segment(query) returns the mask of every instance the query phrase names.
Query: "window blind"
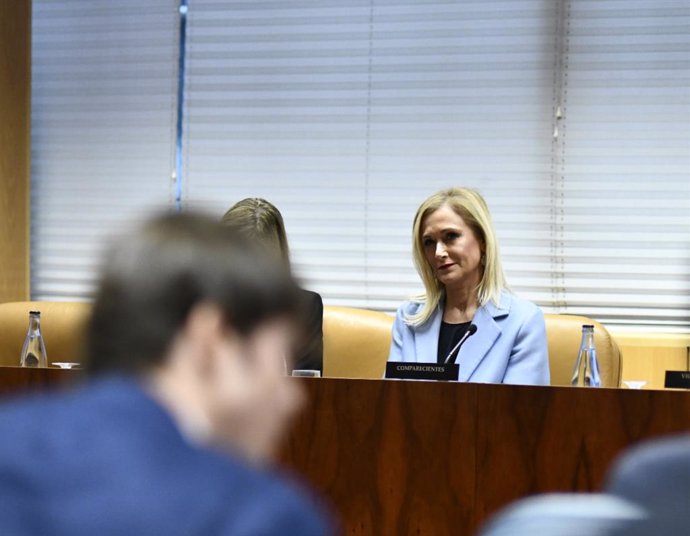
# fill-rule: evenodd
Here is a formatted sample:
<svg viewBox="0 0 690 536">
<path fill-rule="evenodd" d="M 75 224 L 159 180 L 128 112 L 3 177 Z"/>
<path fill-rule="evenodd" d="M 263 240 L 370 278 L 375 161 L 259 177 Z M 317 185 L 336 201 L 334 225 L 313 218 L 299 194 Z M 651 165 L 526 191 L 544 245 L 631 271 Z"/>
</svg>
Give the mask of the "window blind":
<svg viewBox="0 0 690 536">
<path fill-rule="evenodd" d="M 520 295 L 547 305 L 550 299 L 551 235 L 550 190 L 551 158 L 550 133 L 553 127 L 556 93 L 553 80 L 559 40 L 557 3 L 545 1 L 421 2 L 375 2 L 371 19 L 371 76 L 365 175 L 367 220 L 365 245 L 367 273 L 367 305 L 390 311 L 421 285 L 411 259 L 413 217 L 419 204 L 434 191 L 451 186 L 466 186 L 478 189 L 485 197 L 492 211 L 508 282 Z"/>
<path fill-rule="evenodd" d="M 546 311 L 586 314 L 611 325 L 688 331 L 690 324 L 690 11 L 685 0 L 580 1 L 496 0 L 459 2 L 435 0 L 269 1 L 194 0 L 189 2 L 183 103 L 177 103 L 179 20 L 177 1 L 107 3 L 34 1 L 32 120 L 32 295 L 39 299 L 74 299 L 89 296 L 98 252 L 105 237 L 154 207 L 171 206 L 175 195 L 176 106 L 184 105 L 182 199 L 184 208 L 203 207 L 219 216 L 239 198 L 261 196 L 275 203 L 285 215 L 295 269 L 308 287 L 320 292 L 327 303 L 392 311 L 403 299 L 422 290 L 411 260 L 411 220 L 420 201 L 440 188 L 459 184 L 480 189 L 492 209 L 509 283 L 517 293 L 540 304 Z"/>
<path fill-rule="evenodd" d="M 51 300 L 87 298 L 92 288 L 97 264 L 104 241 L 110 234 L 120 232 L 123 226 L 155 208 L 170 206 L 174 192 L 171 176 L 174 164 L 178 42 L 178 4 L 170 0 L 103 2 L 33 0 L 32 85 L 31 278 L 33 299 Z"/>
<path fill-rule="evenodd" d="M 557 185 L 558 239 L 562 282 L 560 310 L 593 316 L 609 324 L 657 326 L 668 330 L 690 327 L 690 5 L 685 1 L 631 1 L 600 0 L 568 2 L 565 69 L 569 75 L 563 96 L 563 149 L 562 174 Z"/>
<path fill-rule="evenodd" d="M 370 2 L 233 2 L 194 1 L 189 8 L 187 43 L 187 75 L 185 111 L 185 207 L 202 206 L 221 216 L 233 203 L 245 197 L 264 197 L 280 208 L 286 223 L 294 269 L 308 287 L 321 292 L 325 299 L 348 305 L 363 305 L 366 272 L 364 242 L 366 227 L 365 185 Z"/>
<path fill-rule="evenodd" d="M 326 302 L 392 311 L 402 300 L 421 289 L 411 258 L 411 224 L 417 205 L 437 189 L 455 185 L 476 187 L 486 195 L 494 214 L 509 277 L 519 293 L 545 303 L 551 297 L 551 135 L 555 102 L 553 76 L 557 45 L 557 9 L 549 1 L 419 2 L 225 2 L 202 0 L 191 3 L 189 13 L 185 115 L 185 206 L 203 206 L 219 214 L 243 197 L 264 196 L 280 208 L 286 220 L 295 269 L 309 287 L 322 293 Z"/>
</svg>

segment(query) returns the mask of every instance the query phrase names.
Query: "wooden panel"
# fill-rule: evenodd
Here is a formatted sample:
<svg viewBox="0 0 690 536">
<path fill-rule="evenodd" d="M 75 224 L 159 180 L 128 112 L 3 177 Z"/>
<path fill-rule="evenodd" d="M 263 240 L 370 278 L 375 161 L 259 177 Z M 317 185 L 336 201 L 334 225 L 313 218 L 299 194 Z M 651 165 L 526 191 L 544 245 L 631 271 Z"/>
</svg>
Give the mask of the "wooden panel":
<svg viewBox="0 0 690 536">
<path fill-rule="evenodd" d="M 619 332 L 614 335 L 621 349 L 623 357 L 622 381 L 644 381 L 648 382 L 642 389 L 664 389 L 665 370 L 689 370 L 690 364 L 690 334 L 679 334 Z"/>
<path fill-rule="evenodd" d="M 66 370 L 55 368 L 28 368 L 0 366 L 0 400 L 22 393 L 33 392 L 41 392 L 51 388 L 71 386 L 80 381 L 82 377 L 82 371 L 78 370 Z"/>
<path fill-rule="evenodd" d="M 344 521 L 347 535 L 429 535 L 448 536 L 458 534 L 457 527 L 469 527 L 474 521 L 475 465 L 474 453 L 475 393 L 473 389 L 458 389 L 450 383 L 307 379 L 311 400 L 310 407 L 297 422 L 285 453 L 286 460 L 332 501 Z"/>
<path fill-rule="evenodd" d="M 30 115 L 30 46 L 31 2 L 27 0 L 8 1 L 0 1 L 0 229 L 0 260 L 0 302 L 28 299 L 29 291 L 29 179 Z"/>
<path fill-rule="evenodd" d="M 291 378 L 304 384 L 311 402 L 293 426 L 282 459 L 329 499 L 342 519 L 343 534 L 361 536 L 443 536 L 472 533 L 492 512 L 527 494 L 550 491 L 598 490 L 611 461 L 625 448 L 641 439 L 690 430 L 690 392 L 645 391 L 397 381 Z M 0 393 L 25 389 L 41 389 L 52 383 L 65 383 L 79 375 L 79 371 L 43 370 L 0 367 Z"/>
<path fill-rule="evenodd" d="M 613 458 L 629 445 L 641 439 L 690 429 L 690 393 L 665 391 L 635 391 L 619 389 L 589 389 L 470 384 L 360 380 L 311 379 L 306 382 L 313 403 L 296 424 L 285 452 L 285 460 L 331 500 L 344 521 L 344 535 L 424 535 L 470 534 L 486 517 L 515 499 L 544 491 L 585 491 L 598 489 Z"/>
<path fill-rule="evenodd" d="M 477 401 L 477 416 L 476 477 L 483 484 L 476 497 L 476 515 L 480 521 L 512 501 L 527 495 L 552 491 L 593 491 L 601 488 L 606 471 L 616 456 L 627 446 L 639 440 L 690 429 L 690 393 L 651 391 L 643 392 L 619 389 L 597 389 L 540 387 L 479 386 Z"/>
<path fill-rule="evenodd" d="M 664 347 L 625 346 L 621 347 L 623 355 L 623 381 L 647 381 L 643 389 L 664 389 L 665 370 L 688 370 L 688 349 L 684 347 Z"/>
</svg>

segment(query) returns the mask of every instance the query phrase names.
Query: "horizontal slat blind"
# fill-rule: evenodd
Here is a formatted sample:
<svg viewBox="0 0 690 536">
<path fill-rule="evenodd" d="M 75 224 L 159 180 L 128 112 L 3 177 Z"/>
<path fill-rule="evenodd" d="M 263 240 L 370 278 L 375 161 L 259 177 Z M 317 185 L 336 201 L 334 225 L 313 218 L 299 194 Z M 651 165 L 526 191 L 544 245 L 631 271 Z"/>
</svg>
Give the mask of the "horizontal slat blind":
<svg viewBox="0 0 690 536">
<path fill-rule="evenodd" d="M 405 296 L 422 287 L 411 262 L 411 230 L 414 213 L 422 200 L 435 191 L 452 185 L 478 188 L 486 198 L 494 216 L 508 281 L 517 293 L 547 305 L 550 300 L 550 195 L 551 135 L 555 86 L 553 78 L 556 59 L 556 2 L 534 1 L 434 2 L 377 1 L 372 13 L 371 82 L 366 173 L 367 191 L 367 304 L 376 308 L 393 310 Z"/>
<path fill-rule="evenodd" d="M 275 203 L 284 213 L 297 272 L 330 303 L 390 310 L 421 287 L 411 262 L 410 230 L 414 211 L 423 198 L 439 188 L 454 185 L 478 186 L 492 205 L 510 279 L 520 293 L 548 304 L 550 297 L 550 137 L 554 104 L 555 9 L 549 1 L 425 2 L 256 2 L 225 2 L 198 0 L 190 5 L 187 59 L 188 65 L 185 136 L 185 197 L 187 206 L 206 206 L 219 215 L 233 203 L 246 196 L 263 196 Z"/>
<path fill-rule="evenodd" d="M 369 30 L 370 2 L 221 2 L 199 0 L 190 4 L 187 41 L 187 78 L 185 116 L 185 206 L 205 206 L 220 215 L 236 201 L 245 197 L 265 197 L 279 207 L 286 221 L 294 268 L 310 288 L 321 292 L 325 299 L 352 305 L 363 305 L 365 282 L 365 187 Z"/>
<path fill-rule="evenodd" d="M 457 2 L 436 0 L 270 1 L 192 0 L 189 6 L 186 55 L 183 198 L 185 208 L 203 206 L 219 216 L 242 197 L 261 196 L 273 201 L 285 215 L 296 271 L 328 303 L 390 310 L 421 287 L 411 262 L 411 223 L 416 206 L 430 193 L 455 184 L 476 187 L 486 196 L 492 210 L 511 287 L 547 310 L 585 314 L 610 324 L 690 330 L 690 8 L 685 0 L 582 1 L 496 0 Z M 90 291 L 95 261 L 105 236 L 155 207 L 170 206 L 175 189 L 171 174 L 174 164 L 179 17 L 177 1 L 107 3 L 34 1 L 32 119 L 32 296 L 43 299 L 84 298 Z"/>
<path fill-rule="evenodd" d="M 178 2 L 171 0 L 105 2 L 33 0 L 32 63 L 32 295 L 34 299 L 82 299 L 88 297 L 93 284 L 95 269 L 105 238 L 153 208 L 170 206 L 172 193 L 171 174 L 173 168 L 178 45 Z"/>
<path fill-rule="evenodd" d="M 690 324 L 690 4 L 686 1 L 643 1 L 623 2 L 612 0 L 583 1 L 569 2 L 568 16 L 567 63 L 568 80 L 564 104 L 563 179 L 560 205 L 564 311 L 588 314 L 610 324 L 652 325 L 687 329 Z"/>
</svg>

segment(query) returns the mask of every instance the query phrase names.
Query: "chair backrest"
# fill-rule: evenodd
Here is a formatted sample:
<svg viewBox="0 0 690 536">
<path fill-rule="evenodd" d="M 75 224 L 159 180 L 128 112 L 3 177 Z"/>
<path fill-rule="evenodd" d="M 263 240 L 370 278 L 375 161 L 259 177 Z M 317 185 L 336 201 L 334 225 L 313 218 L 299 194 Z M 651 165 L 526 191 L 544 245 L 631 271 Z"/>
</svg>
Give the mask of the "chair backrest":
<svg viewBox="0 0 690 536">
<path fill-rule="evenodd" d="M 594 325 L 595 343 L 603 387 L 619 387 L 621 381 L 622 361 L 620 349 L 605 327 L 595 320 L 582 316 L 559 314 L 545 314 L 550 365 L 551 385 L 569 385 L 574 369 L 581 340 L 582 330 L 582 325 L 587 324 Z"/>
<path fill-rule="evenodd" d="M 384 313 L 355 308 L 326 306 L 324 310 L 324 377 L 379 378 L 383 376 L 390 347 L 393 317 Z M 545 318 L 550 361 L 551 385 L 569 385 L 581 340 L 581 328 L 583 324 L 594 324 L 595 339 L 602 381 L 604 387 L 619 387 L 621 378 L 621 353 L 615 341 L 603 325 L 592 319 L 581 316 L 554 314 L 546 314 Z"/>
<path fill-rule="evenodd" d="M 536 534 L 540 536 L 580 536 L 584 534 L 591 536 L 602 536 L 635 533 L 639 532 L 629 530 L 634 524 L 647 518 L 648 514 L 642 506 L 613 495 L 601 494 L 567 493 L 552 493 L 525 498 L 511 504 L 491 517 L 479 532 L 479 536 L 532 536 Z"/>
<path fill-rule="evenodd" d="M 0 304 L 0 366 L 18 366 L 22 347 L 27 332 L 29 317 L 29 311 L 36 310 L 41 312 L 41 331 L 44 339 L 49 364 L 53 362 L 75 362 L 80 360 L 85 324 L 91 311 L 91 305 L 87 303 L 75 302 L 24 301 L 26 302 L 11 302 Z"/>
<path fill-rule="evenodd" d="M 391 342 L 391 331 L 394 318 L 384 313 L 362 309 L 332 306 L 324 307 L 323 328 L 324 352 L 324 376 L 329 377 L 358 378 L 382 378 L 384 373 Z"/>
</svg>

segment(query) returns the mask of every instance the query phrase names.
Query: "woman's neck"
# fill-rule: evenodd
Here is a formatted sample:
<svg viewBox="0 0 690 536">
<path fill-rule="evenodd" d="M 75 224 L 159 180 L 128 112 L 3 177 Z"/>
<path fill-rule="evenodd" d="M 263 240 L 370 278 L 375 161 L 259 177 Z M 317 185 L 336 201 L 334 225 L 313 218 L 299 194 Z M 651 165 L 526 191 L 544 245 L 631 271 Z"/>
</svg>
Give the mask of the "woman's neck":
<svg viewBox="0 0 690 536">
<path fill-rule="evenodd" d="M 463 285 L 463 286 L 451 288 L 446 287 L 443 320 L 449 323 L 459 323 L 471 321 L 478 307 L 478 298 L 476 290 L 476 286 L 469 286 Z"/>
</svg>

